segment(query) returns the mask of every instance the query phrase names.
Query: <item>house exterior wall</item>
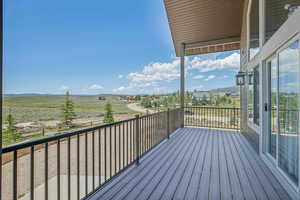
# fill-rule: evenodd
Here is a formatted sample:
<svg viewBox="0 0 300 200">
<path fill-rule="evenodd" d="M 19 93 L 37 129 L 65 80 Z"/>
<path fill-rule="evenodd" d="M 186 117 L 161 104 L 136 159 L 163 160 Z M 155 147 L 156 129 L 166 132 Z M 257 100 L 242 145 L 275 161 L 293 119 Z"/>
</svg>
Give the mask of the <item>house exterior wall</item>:
<svg viewBox="0 0 300 200">
<path fill-rule="evenodd" d="M 244 5 L 241 35 L 240 69 L 241 71 L 246 72 L 252 70 L 254 66 L 259 66 L 260 81 L 259 94 L 260 110 L 259 108 L 260 118 L 259 127 L 254 126 L 248 119 L 248 103 L 247 101 L 248 87 L 247 83 L 240 88 L 241 100 L 241 131 L 253 147 L 260 155 L 262 158 L 289 193 L 293 199 L 300 199 L 300 184 L 297 186 L 293 185 L 288 179 L 289 179 L 269 157 L 263 152 L 265 139 L 268 128 L 266 118 L 266 112 L 264 111 L 265 95 L 265 86 L 266 82 L 265 78 L 265 61 L 273 55 L 277 56 L 280 51 L 290 42 L 298 39 L 300 42 L 300 8 L 281 25 L 279 29 L 266 41 L 264 37 L 264 21 L 265 9 L 264 4 L 266 0 L 259 0 L 260 4 L 260 34 L 260 49 L 253 59 L 249 60 L 248 47 L 248 29 L 249 25 L 247 20 L 248 10 L 249 0 L 245 0 Z M 300 146 L 298 152 L 300 155 Z"/>
</svg>

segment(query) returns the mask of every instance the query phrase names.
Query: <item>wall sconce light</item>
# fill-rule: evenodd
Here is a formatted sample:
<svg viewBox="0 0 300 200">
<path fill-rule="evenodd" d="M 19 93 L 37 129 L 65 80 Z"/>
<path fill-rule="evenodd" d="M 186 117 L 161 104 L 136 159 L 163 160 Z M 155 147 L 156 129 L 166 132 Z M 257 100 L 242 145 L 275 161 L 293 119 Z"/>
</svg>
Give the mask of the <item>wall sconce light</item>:
<svg viewBox="0 0 300 200">
<path fill-rule="evenodd" d="M 295 11 L 300 7 L 296 5 L 286 4 L 284 5 L 284 9 L 288 11 L 288 17 L 292 16 Z"/>
<path fill-rule="evenodd" d="M 254 81 L 254 73 L 252 72 L 248 72 L 248 85 L 253 85 Z"/>
<path fill-rule="evenodd" d="M 245 84 L 245 77 L 246 73 L 241 71 L 240 70 L 236 76 L 236 85 L 239 86 L 244 86 Z"/>
</svg>

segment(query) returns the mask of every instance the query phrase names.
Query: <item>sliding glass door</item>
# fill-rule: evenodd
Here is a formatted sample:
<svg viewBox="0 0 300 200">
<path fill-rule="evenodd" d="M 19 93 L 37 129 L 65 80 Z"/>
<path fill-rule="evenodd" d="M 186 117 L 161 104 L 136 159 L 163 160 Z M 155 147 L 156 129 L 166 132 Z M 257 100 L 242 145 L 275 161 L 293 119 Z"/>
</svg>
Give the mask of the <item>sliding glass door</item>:
<svg viewBox="0 0 300 200">
<path fill-rule="evenodd" d="M 299 100 L 299 85 L 300 79 L 299 72 L 299 41 L 296 40 L 284 47 L 273 57 L 266 61 L 266 94 L 265 108 L 267 119 L 266 121 L 268 129 L 265 136 L 265 152 L 272 157 L 275 162 L 277 167 L 284 173 L 289 180 L 299 186 L 299 107 L 300 109 Z"/>
<path fill-rule="evenodd" d="M 292 43 L 278 54 L 278 71 L 279 91 L 278 95 L 279 121 L 278 153 L 278 164 L 281 169 L 285 172 L 294 183 L 298 183 L 299 179 L 299 112 L 299 40 Z"/>
</svg>

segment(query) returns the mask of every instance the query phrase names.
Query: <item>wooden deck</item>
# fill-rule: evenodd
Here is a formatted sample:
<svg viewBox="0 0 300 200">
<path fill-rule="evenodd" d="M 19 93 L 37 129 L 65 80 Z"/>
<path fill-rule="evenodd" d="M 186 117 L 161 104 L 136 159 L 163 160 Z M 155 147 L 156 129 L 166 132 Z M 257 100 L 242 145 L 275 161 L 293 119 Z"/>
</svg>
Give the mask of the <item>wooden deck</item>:
<svg viewBox="0 0 300 200">
<path fill-rule="evenodd" d="M 143 158 L 138 166 L 133 166 L 114 179 L 91 197 L 89 198 L 93 200 L 99 199 L 112 200 L 126 199 L 131 200 L 142 200 L 147 199 L 151 200 L 166 199 L 199 199 L 203 200 L 210 199 L 251 199 L 260 199 L 281 200 L 290 198 L 284 189 L 252 148 L 243 135 L 236 131 L 230 131 L 206 129 L 202 128 L 184 128 L 176 131 L 169 140 L 166 141 L 150 152 Z"/>
</svg>

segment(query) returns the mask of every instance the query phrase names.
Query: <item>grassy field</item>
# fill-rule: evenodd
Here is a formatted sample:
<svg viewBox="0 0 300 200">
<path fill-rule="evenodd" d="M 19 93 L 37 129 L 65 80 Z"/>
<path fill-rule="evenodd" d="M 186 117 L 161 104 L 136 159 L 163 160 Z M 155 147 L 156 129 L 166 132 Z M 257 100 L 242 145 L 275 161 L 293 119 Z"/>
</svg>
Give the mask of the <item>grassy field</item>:
<svg viewBox="0 0 300 200">
<path fill-rule="evenodd" d="M 4 97 L 3 110 L 3 118 L 6 119 L 10 109 L 17 125 L 19 124 L 17 131 L 18 137 L 7 135 L 3 135 L 3 141 L 5 146 L 27 140 L 31 140 L 49 136 L 50 135 L 73 131 L 93 126 L 100 125 L 103 123 L 103 116 L 105 112 L 105 105 L 108 101 L 111 103 L 115 120 L 117 121 L 133 117 L 136 112 L 127 107 L 128 102 L 119 100 L 119 96 L 109 95 L 105 95 L 105 100 L 99 100 L 97 95 L 93 96 L 71 96 L 71 99 L 74 103 L 76 118 L 73 122 L 77 125 L 73 128 L 67 129 L 60 129 L 57 125 L 61 117 L 61 107 L 65 100 L 65 96 L 61 95 L 62 96 L 28 96 Z M 6 121 L 4 120 L 3 122 L 5 126 Z"/>
<path fill-rule="evenodd" d="M 26 122 L 34 122 L 48 120 L 58 120 L 60 117 L 60 110 L 61 106 L 64 102 L 64 96 L 22 96 L 18 97 L 4 97 L 3 112 L 3 116 L 5 120 L 6 117 L 10 108 L 17 123 Z M 75 105 L 75 110 L 77 118 L 81 118 L 100 117 L 105 113 L 104 108 L 107 101 L 111 101 L 112 106 L 114 114 L 130 113 L 134 112 L 127 108 L 126 102 L 119 101 L 119 96 L 107 95 L 105 100 L 98 100 L 98 96 L 72 96 L 71 98 Z"/>
</svg>

